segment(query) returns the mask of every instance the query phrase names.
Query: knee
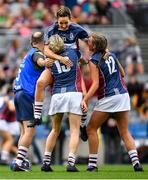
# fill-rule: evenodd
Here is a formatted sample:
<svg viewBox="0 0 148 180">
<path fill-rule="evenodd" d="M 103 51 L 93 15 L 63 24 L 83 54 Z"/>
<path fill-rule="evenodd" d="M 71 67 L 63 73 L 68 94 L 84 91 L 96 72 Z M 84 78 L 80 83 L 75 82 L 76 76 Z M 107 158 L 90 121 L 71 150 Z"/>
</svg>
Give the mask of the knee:
<svg viewBox="0 0 148 180">
<path fill-rule="evenodd" d="M 60 133 L 60 129 L 52 129 L 52 134 L 53 132 L 54 136 L 58 137 Z"/>
<path fill-rule="evenodd" d="M 88 124 L 87 130 L 86 128 L 88 136 L 97 132 L 97 129 L 89 125 Z"/>
<path fill-rule="evenodd" d="M 70 132 L 70 136 L 76 138 L 77 136 L 78 138 L 80 134 L 80 130 L 78 129 L 72 129 Z"/>
<path fill-rule="evenodd" d="M 5 135 L 4 140 L 7 141 L 12 142 L 13 141 L 13 137 L 12 136 L 8 131 Z"/>
<path fill-rule="evenodd" d="M 35 134 L 35 129 L 33 128 L 29 128 L 25 133 L 28 137 L 32 138 Z"/>
<path fill-rule="evenodd" d="M 38 79 L 37 84 L 36 85 L 38 89 L 44 89 L 46 85 L 45 81 L 42 79 Z"/>
</svg>

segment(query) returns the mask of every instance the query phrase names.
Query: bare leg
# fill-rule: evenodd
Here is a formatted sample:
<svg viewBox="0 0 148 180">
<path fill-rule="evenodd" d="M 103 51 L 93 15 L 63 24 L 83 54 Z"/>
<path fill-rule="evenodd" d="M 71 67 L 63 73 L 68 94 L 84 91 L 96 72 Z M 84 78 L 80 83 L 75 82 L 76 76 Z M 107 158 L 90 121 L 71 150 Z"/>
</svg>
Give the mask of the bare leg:
<svg viewBox="0 0 148 180">
<path fill-rule="evenodd" d="M 46 69 L 46 71 L 45 69 L 39 78 L 36 85 L 35 97 L 35 101 L 37 101 L 42 102 L 44 98 L 44 91 L 45 87 L 46 87 L 51 83 L 52 77 L 51 73 L 49 69 Z"/>
<path fill-rule="evenodd" d="M 50 133 L 47 138 L 45 148 L 44 156 L 43 160 L 43 164 L 41 168 L 41 170 L 46 172 L 53 171 L 51 167 L 50 166 L 51 162 L 51 158 L 52 152 L 54 148 L 58 137 L 60 132 L 62 117 L 63 117 L 63 113 L 59 113 L 57 114 L 52 116 L 52 129 Z"/>
<path fill-rule="evenodd" d="M 3 145 L 2 146 L 2 150 L 9 152 L 10 152 L 11 147 L 13 143 L 13 140 L 12 136 L 9 132 L 5 131 L 2 131 L 1 129 L 0 133 L 0 137 L 1 135 L 4 139 Z"/>
<path fill-rule="evenodd" d="M 97 165 L 98 155 L 98 151 L 99 141 L 97 131 L 98 129 L 102 124 L 104 122 L 108 119 L 109 115 L 110 114 L 106 112 L 102 112 L 94 111 L 89 122 L 87 129 L 88 138 L 89 148 L 89 158 L 88 169 L 86 170 L 91 171 L 97 171 Z"/>
<path fill-rule="evenodd" d="M 88 125 L 87 128 L 88 139 L 89 147 L 89 153 L 92 154 L 97 154 L 98 150 L 99 143 L 97 131 L 100 126 L 101 128 L 102 123 L 106 121 L 108 119 L 109 115 L 109 113 L 103 112 L 94 111 L 92 115 Z"/>
<path fill-rule="evenodd" d="M 25 158 L 26 158 L 28 151 L 28 149 L 31 144 L 33 137 L 35 133 L 35 129 L 33 128 L 28 128 L 27 126 L 29 123 L 29 121 L 23 121 L 23 123 L 21 125 L 21 134 L 18 145 L 18 151 L 16 160 L 16 164 L 19 164 L 17 165 L 22 166 L 22 163 Z"/>
<path fill-rule="evenodd" d="M 134 72 L 134 64 L 127 64 L 126 66 L 126 70 L 128 75 L 132 75 Z"/>
<path fill-rule="evenodd" d="M 44 95 L 45 97 L 44 93 L 45 87 L 47 87 L 50 83 L 51 85 L 52 77 L 51 73 L 49 69 L 46 69 L 46 71 L 45 69 L 39 78 L 36 85 L 35 97 L 34 108 L 34 115 L 35 119 L 39 119 L 40 121 L 41 117 L 41 116 L 43 105 Z"/>
<path fill-rule="evenodd" d="M 7 131 L 0 130 L 0 136 L 2 136 L 4 140 L 3 141 L 2 147 L 1 150 L 1 163 L 4 164 L 8 164 L 9 162 L 9 160 L 10 156 L 9 158 L 10 154 L 11 148 L 13 144 L 13 138 L 11 134 Z"/>
<path fill-rule="evenodd" d="M 115 113 L 115 117 L 117 121 L 117 126 L 121 137 L 124 142 L 129 155 L 135 171 L 143 171 L 143 169 L 139 162 L 138 154 L 136 148 L 134 140 L 130 133 L 128 129 L 128 111 L 124 111 L 126 112 L 121 112 Z"/>
<path fill-rule="evenodd" d="M 80 128 L 81 116 L 79 115 L 74 114 L 70 113 L 69 115 L 70 131 L 70 136 L 69 149 L 69 153 L 75 154 L 77 150 L 79 142 L 79 134 Z"/>
<path fill-rule="evenodd" d="M 117 126 L 121 137 L 125 144 L 126 148 L 128 151 L 131 150 L 136 149 L 135 143 L 133 138 L 130 133 L 128 129 L 128 111 L 123 112 L 115 113 L 115 118 L 117 121 Z"/>
<path fill-rule="evenodd" d="M 24 127 L 22 123 L 20 123 L 21 132 L 18 143 L 18 147 L 19 147 L 21 140 L 21 139 L 23 136 L 25 132 Z"/>
<path fill-rule="evenodd" d="M 24 121 L 23 124 L 24 134 L 22 135 L 20 140 L 19 141 L 19 146 L 23 146 L 29 148 L 30 144 L 31 146 L 32 139 L 35 133 L 35 129 L 33 128 L 28 128 L 27 126 L 29 122 L 28 121 Z"/>
<path fill-rule="evenodd" d="M 70 134 L 69 149 L 68 162 L 67 171 L 73 172 L 77 172 L 79 171 L 75 166 L 75 154 L 77 150 L 79 142 L 79 136 L 80 128 L 81 116 L 76 114 L 69 113 L 69 118 L 70 130 Z"/>
<path fill-rule="evenodd" d="M 139 74 L 143 74 L 144 72 L 144 67 L 142 63 L 138 63 L 137 66 L 137 70 Z"/>
<path fill-rule="evenodd" d="M 52 129 L 46 141 L 45 152 L 52 152 L 54 147 L 55 147 L 56 141 L 59 135 L 60 131 L 61 123 L 63 115 L 64 114 L 57 114 L 53 116 L 52 117 Z"/>
</svg>

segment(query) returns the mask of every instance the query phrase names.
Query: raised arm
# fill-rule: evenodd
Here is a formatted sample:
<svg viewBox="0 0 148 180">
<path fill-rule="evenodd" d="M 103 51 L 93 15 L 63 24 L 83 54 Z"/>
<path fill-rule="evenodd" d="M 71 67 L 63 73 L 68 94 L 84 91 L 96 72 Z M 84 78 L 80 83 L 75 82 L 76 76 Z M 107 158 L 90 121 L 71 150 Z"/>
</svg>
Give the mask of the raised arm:
<svg viewBox="0 0 148 180">
<path fill-rule="evenodd" d="M 62 63 L 69 67 L 71 67 L 73 65 L 69 58 L 68 57 L 64 57 L 56 54 L 52 51 L 49 49 L 49 45 L 45 45 L 44 50 L 44 54 L 48 57 L 54 60 L 58 60 Z"/>
<path fill-rule="evenodd" d="M 95 63 L 89 62 L 90 70 L 90 72 L 92 83 L 88 91 L 84 97 L 81 104 L 82 109 L 84 112 L 87 111 L 88 106 L 88 102 L 89 100 L 94 94 L 98 88 L 99 86 L 99 71 L 98 67 L 94 64 Z"/>
</svg>

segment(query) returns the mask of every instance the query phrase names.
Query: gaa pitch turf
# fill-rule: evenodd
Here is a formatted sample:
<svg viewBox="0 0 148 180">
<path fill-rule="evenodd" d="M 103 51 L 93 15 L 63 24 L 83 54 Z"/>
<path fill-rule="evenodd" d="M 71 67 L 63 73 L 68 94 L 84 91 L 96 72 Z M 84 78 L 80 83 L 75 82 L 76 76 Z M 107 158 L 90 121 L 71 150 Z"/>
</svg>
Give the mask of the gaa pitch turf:
<svg viewBox="0 0 148 180">
<path fill-rule="evenodd" d="M 68 172 L 65 171 L 65 166 L 52 166 L 52 167 L 54 170 L 54 172 L 41 172 L 40 170 L 40 166 L 32 166 L 32 171 L 30 172 L 14 172 L 10 171 L 9 166 L 0 166 L 0 179 L 28 179 L 26 180 L 35 179 L 71 179 L 69 180 L 78 179 L 148 179 L 148 163 L 147 165 L 143 165 L 144 169 L 144 172 L 134 172 L 132 166 L 130 165 L 103 165 L 99 166 L 99 168 L 98 172 L 86 172 L 86 166 L 76 166 L 79 168 L 80 172 L 76 172 L 72 173 Z"/>
</svg>

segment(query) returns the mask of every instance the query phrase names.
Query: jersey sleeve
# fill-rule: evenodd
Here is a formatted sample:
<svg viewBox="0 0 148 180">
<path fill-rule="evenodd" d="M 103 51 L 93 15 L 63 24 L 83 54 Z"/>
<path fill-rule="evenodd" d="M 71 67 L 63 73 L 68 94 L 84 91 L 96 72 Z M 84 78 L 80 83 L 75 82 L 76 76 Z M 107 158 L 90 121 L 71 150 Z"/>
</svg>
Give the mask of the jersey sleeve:
<svg viewBox="0 0 148 180">
<path fill-rule="evenodd" d="M 39 58 L 45 59 L 45 58 L 44 54 L 40 51 L 37 51 L 39 52 L 35 52 L 33 55 L 33 58 L 32 58 L 35 65 L 38 66 L 37 62 Z"/>
<path fill-rule="evenodd" d="M 117 57 L 114 53 L 110 53 L 110 57 L 111 55 L 115 61 L 115 62 L 119 63 L 117 62 L 119 61 Z"/>
<path fill-rule="evenodd" d="M 100 60 L 100 55 L 98 54 L 94 54 L 90 59 L 90 61 L 96 65 L 97 67 Z"/>
<path fill-rule="evenodd" d="M 97 60 L 93 58 L 92 58 L 89 60 L 97 66 L 98 64 L 98 60 Z"/>
<path fill-rule="evenodd" d="M 78 32 L 79 30 L 78 37 L 78 38 L 84 40 L 82 39 L 87 39 L 89 37 L 88 33 L 83 27 L 79 26 L 78 27 Z"/>
<path fill-rule="evenodd" d="M 49 26 L 49 27 L 45 33 L 44 38 L 45 44 L 48 44 L 48 40 L 51 35 L 53 35 L 54 27 L 55 29 L 56 25 L 55 22 L 53 25 Z"/>
</svg>

